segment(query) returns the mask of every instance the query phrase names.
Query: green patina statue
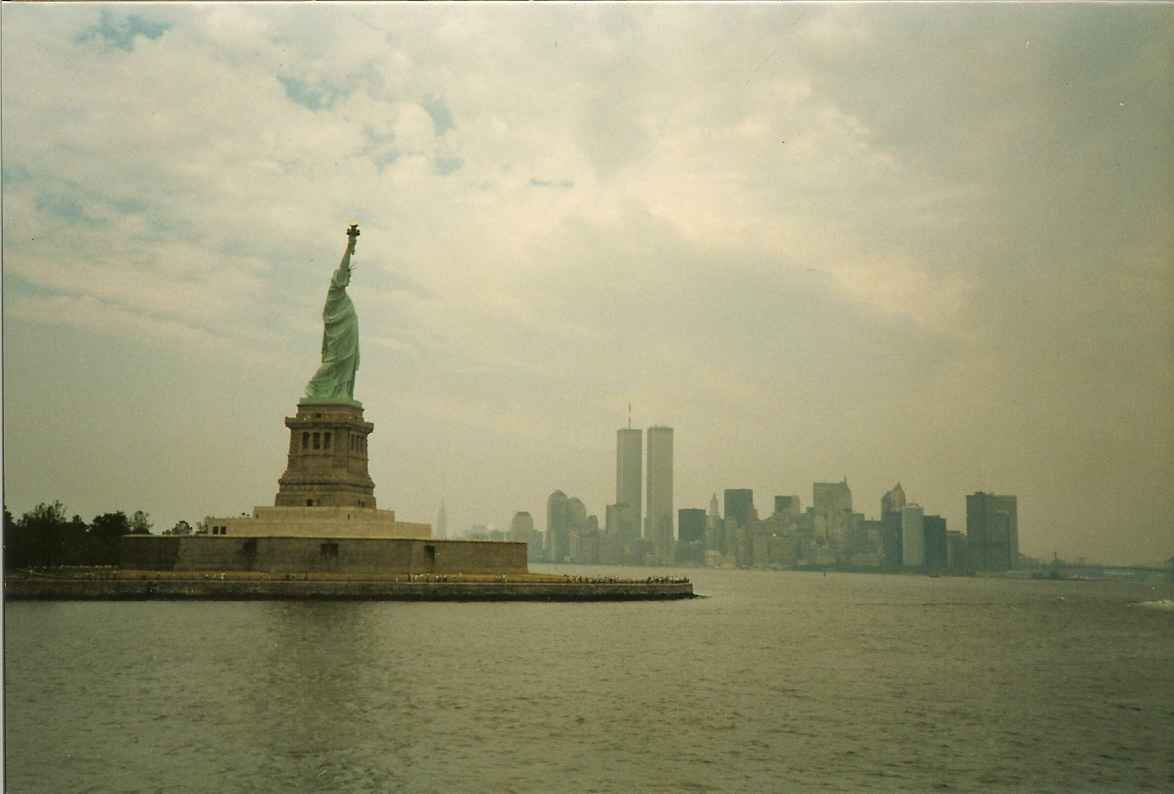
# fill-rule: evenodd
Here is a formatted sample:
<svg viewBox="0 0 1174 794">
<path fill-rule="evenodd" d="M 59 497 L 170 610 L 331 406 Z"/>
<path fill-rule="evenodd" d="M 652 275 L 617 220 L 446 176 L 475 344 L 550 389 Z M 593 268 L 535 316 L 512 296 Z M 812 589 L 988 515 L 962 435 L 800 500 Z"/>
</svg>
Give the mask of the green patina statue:
<svg viewBox="0 0 1174 794">
<path fill-rule="evenodd" d="M 348 243 L 338 269 L 333 273 L 323 312 L 324 328 L 320 366 L 307 385 L 305 391 L 305 401 L 354 403 L 354 388 L 355 374 L 359 366 L 359 344 L 357 315 L 353 304 L 346 291 L 351 275 L 350 259 L 354 253 L 359 232 L 357 224 L 353 224 L 347 229 Z"/>
</svg>

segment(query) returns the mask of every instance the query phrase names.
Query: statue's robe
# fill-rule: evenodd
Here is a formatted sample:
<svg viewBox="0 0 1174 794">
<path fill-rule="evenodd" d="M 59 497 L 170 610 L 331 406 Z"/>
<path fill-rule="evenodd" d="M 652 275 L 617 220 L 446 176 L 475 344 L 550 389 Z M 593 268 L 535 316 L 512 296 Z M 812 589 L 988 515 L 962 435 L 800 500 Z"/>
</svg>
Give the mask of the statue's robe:
<svg viewBox="0 0 1174 794">
<path fill-rule="evenodd" d="M 323 312 L 324 328 L 320 367 L 306 386 L 305 397 L 311 400 L 353 400 L 355 374 L 359 366 L 359 341 L 357 316 L 352 302 L 345 291 L 350 279 L 349 251 L 332 277 Z"/>
</svg>

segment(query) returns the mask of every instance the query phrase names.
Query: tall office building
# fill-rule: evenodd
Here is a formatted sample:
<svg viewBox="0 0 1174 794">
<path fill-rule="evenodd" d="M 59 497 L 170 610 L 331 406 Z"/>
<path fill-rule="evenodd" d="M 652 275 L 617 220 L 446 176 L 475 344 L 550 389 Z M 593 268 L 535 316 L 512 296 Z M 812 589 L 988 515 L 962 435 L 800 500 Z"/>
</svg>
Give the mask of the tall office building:
<svg viewBox="0 0 1174 794">
<path fill-rule="evenodd" d="M 625 542 L 632 542 L 639 539 L 643 508 L 642 491 L 642 463 L 643 445 L 642 430 L 628 427 L 617 431 L 616 462 L 616 504 L 618 509 L 619 529 Z"/>
<path fill-rule="evenodd" d="M 547 510 L 546 536 L 544 545 L 546 553 L 546 559 L 551 562 L 562 563 L 569 552 L 569 528 L 567 518 L 567 496 L 560 490 L 556 490 L 548 497 Z"/>
<path fill-rule="evenodd" d="M 447 516 L 443 497 L 437 512 L 434 526 L 433 537 L 440 539 L 447 539 Z"/>
<path fill-rule="evenodd" d="M 800 498 L 796 495 L 776 495 L 774 498 L 774 515 L 779 516 L 789 516 L 796 520 L 801 513 L 801 509 Z"/>
<path fill-rule="evenodd" d="M 902 485 L 898 482 L 895 486 L 884 494 L 881 501 L 881 512 L 882 520 L 885 515 L 891 513 L 898 513 L 904 508 L 906 501 L 906 497 Z"/>
<path fill-rule="evenodd" d="M 968 545 L 966 537 L 962 532 L 947 530 L 946 535 L 946 567 L 953 574 L 966 574 L 971 570 L 968 559 Z"/>
<path fill-rule="evenodd" d="M 747 528 L 751 525 L 754 513 L 753 496 L 753 489 L 726 489 L 723 494 L 724 510 L 724 517 L 735 521 L 738 527 Z"/>
<path fill-rule="evenodd" d="M 843 545 L 847 543 L 848 527 L 852 512 L 852 495 L 846 479 L 839 482 L 813 482 L 813 504 L 817 535 L 821 535 L 834 544 Z"/>
<path fill-rule="evenodd" d="M 706 522 L 706 515 L 705 510 L 698 508 L 683 508 L 678 510 L 678 529 L 679 541 L 683 544 L 698 542 L 703 542 L 705 538 Z"/>
<path fill-rule="evenodd" d="M 813 506 L 817 512 L 831 513 L 844 512 L 852 512 L 852 496 L 846 478 L 840 482 L 813 482 Z"/>
<path fill-rule="evenodd" d="M 646 522 L 644 538 L 652 543 L 656 556 L 662 560 L 671 559 L 674 536 L 673 493 L 673 431 L 671 427 L 653 426 L 648 429 Z"/>
<path fill-rule="evenodd" d="M 609 504 L 605 506 L 605 520 L 604 527 L 607 532 L 617 534 L 621 533 L 621 513 L 624 506 L 616 504 Z"/>
<path fill-rule="evenodd" d="M 706 517 L 706 534 L 705 538 L 707 550 L 721 550 L 723 537 L 723 522 L 715 492 L 711 498 Z"/>
<path fill-rule="evenodd" d="M 944 517 L 936 515 L 925 515 L 924 520 L 924 566 L 930 571 L 942 571 L 948 568 L 947 534 L 947 523 Z"/>
<path fill-rule="evenodd" d="M 528 511 L 517 511 L 511 521 L 510 530 L 510 540 L 520 542 L 529 542 L 531 533 L 534 528 L 533 518 Z"/>
<path fill-rule="evenodd" d="M 901 521 L 902 565 L 909 567 L 922 567 L 925 561 L 924 512 L 920 505 L 912 504 L 906 504 L 901 511 Z"/>
<path fill-rule="evenodd" d="M 902 533 L 902 520 L 901 515 L 906 503 L 906 496 L 902 486 L 899 481 L 894 487 L 882 495 L 881 504 L 882 535 L 881 540 L 883 563 L 889 566 L 899 566 L 903 564 Z"/>
<path fill-rule="evenodd" d="M 586 529 L 588 525 L 588 514 L 584 503 L 577 497 L 568 497 L 566 503 L 566 525 L 568 529 Z"/>
<path fill-rule="evenodd" d="M 1019 552 L 1016 496 L 977 492 L 966 497 L 969 565 L 976 571 L 1002 571 L 1016 567 Z"/>
</svg>

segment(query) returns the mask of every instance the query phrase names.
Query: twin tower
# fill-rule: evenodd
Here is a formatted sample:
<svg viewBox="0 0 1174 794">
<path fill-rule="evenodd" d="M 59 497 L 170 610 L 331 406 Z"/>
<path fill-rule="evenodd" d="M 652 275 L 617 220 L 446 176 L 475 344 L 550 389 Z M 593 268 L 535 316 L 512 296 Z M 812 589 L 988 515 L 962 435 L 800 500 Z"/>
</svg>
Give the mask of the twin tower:
<svg viewBox="0 0 1174 794">
<path fill-rule="evenodd" d="M 648 427 L 647 480 L 642 483 L 643 463 L 643 431 L 638 428 L 624 428 L 617 431 L 616 484 L 616 504 L 609 507 L 610 519 L 608 528 L 618 528 L 626 545 L 642 538 L 652 544 L 657 558 L 671 559 L 674 537 L 673 482 L 673 428 L 664 426 Z M 641 497 L 645 492 L 647 497 L 646 502 Z"/>
</svg>

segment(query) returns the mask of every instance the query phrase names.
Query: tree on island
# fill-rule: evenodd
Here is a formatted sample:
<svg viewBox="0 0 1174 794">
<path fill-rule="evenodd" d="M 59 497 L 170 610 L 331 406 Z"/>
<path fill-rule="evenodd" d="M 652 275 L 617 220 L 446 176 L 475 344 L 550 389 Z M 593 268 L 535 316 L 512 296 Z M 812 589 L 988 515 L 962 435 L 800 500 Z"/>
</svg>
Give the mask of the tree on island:
<svg viewBox="0 0 1174 794">
<path fill-rule="evenodd" d="M 42 503 L 26 513 L 17 521 L 5 507 L 4 518 L 4 564 L 7 569 L 26 567 L 52 567 L 83 562 L 87 559 L 87 525 L 78 515 L 67 521 L 65 509 L 60 501 Z"/>
<path fill-rule="evenodd" d="M 149 518 L 149 514 L 141 510 L 136 510 L 130 521 L 130 534 L 150 534 L 153 525 Z"/>
<path fill-rule="evenodd" d="M 12 540 L 16 531 L 16 521 L 6 504 L 3 507 L 3 542 L 4 552 L 3 556 L 5 569 L 11 568 L 10 563 L 12 552 Z"/>
<path fill-rule="evenodd" d="M 193 530 L 190 524 L 185 520 L 180 520 L 170 529 L 164 530 L 161 534 L 172 536 L 184 536 L 193 534 Z"/>
<path fill-rule="evenodd" d="M 3 520 L 4 570 L 27 568 L 49 568 L 67 565 L 116 565 L 119 560 L 120 539 L 125 534 L 149 534 L 153 526 L 148 513 L 139 509 L 129 519 L 124 511 L 99 514 L 88 524 L 77 514 L 67 521 L 65 508 L 60 501 L 42 503 L 16 519 L 5 505 Z M 187 526 L 185 522 L 180 522 L 177 527 Z"/>
<path fill-rule="evenodd" d="M 91 564 L 108 565 L 115 565 L 118 561 L 119 545 L 121 536 L 131 533 L 131 522 L 123 511 L 96 515 L 92 523 L 90 530 L 94 543 L 94 556 Z"/>
<path fill-rule="evenodd" d="M 14 528 L 10 538 L 6 535 L 6 561 L 10 559 L 13 566 L 52 566 L 62 563 L 66 519 L 64 506 L 58 501 L 53 503 L 41 503 L 23 515 Z"/>
</svg>

